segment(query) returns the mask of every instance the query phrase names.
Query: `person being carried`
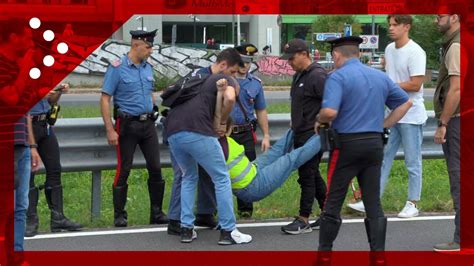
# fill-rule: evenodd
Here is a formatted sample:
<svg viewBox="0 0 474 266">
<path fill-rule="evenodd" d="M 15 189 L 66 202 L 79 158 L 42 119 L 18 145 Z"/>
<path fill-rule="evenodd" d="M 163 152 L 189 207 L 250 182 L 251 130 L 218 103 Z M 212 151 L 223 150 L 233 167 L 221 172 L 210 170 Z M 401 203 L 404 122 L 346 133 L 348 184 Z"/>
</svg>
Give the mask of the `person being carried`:
<svg viewBox="0 0 474 266">
<path fill-rule="evenodd" d="M 293 146 L 294 132 L 290 128 L 268 151 L 257 157 L 255 161 L 250 161 L 245 154 L 245 150 L 244 146 L 237 143 L 233 138 L 226 136 L 219 139 L 227 164 L 231 181 L 231 185 L 233 194 L 245 202 L 256 202 L 268 196 L 281 186 L 288 178 L 292 172 L 315 156 L 320 150 L 320 136 L 314 135 L 307 140 L 304 145 L 290 152 Z M 227 124 L 228 134 L 229 136 L 232 128 L 230 120 Z"/>
</svg>

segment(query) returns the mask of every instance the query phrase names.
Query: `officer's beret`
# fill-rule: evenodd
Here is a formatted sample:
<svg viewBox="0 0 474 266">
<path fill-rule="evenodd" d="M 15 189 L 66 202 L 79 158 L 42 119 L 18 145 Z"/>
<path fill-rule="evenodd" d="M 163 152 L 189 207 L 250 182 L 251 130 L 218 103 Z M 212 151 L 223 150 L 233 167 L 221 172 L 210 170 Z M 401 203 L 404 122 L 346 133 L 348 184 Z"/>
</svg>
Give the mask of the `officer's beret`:
<svg viewBox="0 0 474 266">
<path fill-rule="evenodd" d="M 154 38 L 156 35 L 157 29 L 156 29 L 152 31 L 135 30 L 131 30 L 130 32 L 132 39 L 142 40 L 150 44 L 151 45 L 153 45 Z"/>
<path fill-rule="evenodd" d="M 362 44 L 363 40 L 363 39 L 357 36 L 345 36 L 347 37 L 336 38 L 332 38 L 327 40 L 327 41 L 331 46 L 331 51 L 335 48 L 341 46 L 351 45 L 356 46 L 358 47 L 361 42 Z"/>
<path fill-rule="evenodd" d="M 240 53 L 243 62 L 252 62 L 253 58 L 258 51 L 257 47 L 255 45 L 251 44 L 243 44 L 234 48 Z"/>
</svg>

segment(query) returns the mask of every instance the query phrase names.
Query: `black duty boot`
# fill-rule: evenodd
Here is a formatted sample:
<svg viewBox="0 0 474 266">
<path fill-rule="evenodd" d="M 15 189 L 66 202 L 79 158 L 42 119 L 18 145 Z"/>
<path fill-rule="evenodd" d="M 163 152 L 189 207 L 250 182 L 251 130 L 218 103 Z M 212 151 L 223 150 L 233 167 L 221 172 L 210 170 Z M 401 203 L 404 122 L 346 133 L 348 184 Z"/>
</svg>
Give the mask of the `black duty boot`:
<svg viewBox="0 0 474 266">
<path fill-rule="evenodd" d="M 370 248 L 370 266 L 381 266 L 386 265 L 385 255 L 384 257 L 386 235 L 387 217 L 380 217 L 378 218 L 367 218 L 364 220 Z"/>
<path fill-rule="evenodd" d="M 318 251 L 331 251 L 333 246 L 333 243 L 337 236 L 339 229 L 341 225 L 341 219 L 323 214 L 320 219 L 321 220 L 320 225 L 319 242 L 319 246 Z"/>
<path fill-rule="evenodd" d="M 38 234 L 39 219 L 37 213 L 37 207 L 39 196 L 39 189 L 38 187 L 34 187 L 29 189 L 29 204 L 27 212 L 26 228 L 25 233 L 25 237 L 32 237 Z"/>
<path fill-rule="evenodd" d="M 181 235 L 181 225 L 179 220 L 174 220 L 170 219 L 168 225 L 167 229 L 167 233 L 170 235 L 177 235 L 177 236 Z"/>
<path fill-rule="evenodd" d="M 127 225 L 127 212 L 125 211 L 125 207 L 127 199 L 128 184 L 123 186 L 113 186 L 113 194 L 114 216 L 114 223 L 115 227 L 126 227 Z"/>
<path fill-rule="evenodd" d="M 63 192 L 62 187 L 60 184 L 59 186 L 51 187 L 45 189 L 45 193 L 48 204 L 51 211 L 51 222 L 50 226 L 51 228 L 51 232 L 70 231 L 77 231 L 81 229 L 82 225 L 78 223 L 71 221 L 66 217 L 64 216 L 63 211 Z"/>
<path fill-rule="evenodd" d="M 162 206 L 164 194 L 165 185 L 165 181 L 163 180 L 157 182 L 153 182 L 150 180 L 148 180 L 148 185 L 150 200 L 150 224 L 168 224 L 168 219 L 166 214 L 162 210 Z"/>
</svg>

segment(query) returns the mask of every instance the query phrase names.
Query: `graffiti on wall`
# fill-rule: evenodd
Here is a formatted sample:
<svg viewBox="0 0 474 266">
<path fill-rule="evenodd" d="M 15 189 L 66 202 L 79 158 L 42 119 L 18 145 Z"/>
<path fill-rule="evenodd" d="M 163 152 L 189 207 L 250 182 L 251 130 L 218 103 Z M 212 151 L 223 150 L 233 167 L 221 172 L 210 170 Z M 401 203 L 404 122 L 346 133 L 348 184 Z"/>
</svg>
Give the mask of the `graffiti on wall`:
<svg viewBox="0 0 474 266">
<path fill-rule="evenodd" d="M 216 51 L 211 50 L 154 45 L 152 54 L 149 59 L 150 63 L 159 77 L 165 77 L 171 79 L 186 76 L 200 68 L 209 66 L 217 59 Z M 89 55 L 78 67 L 74 69 L 74 72 L 80 74 L 95 74 L 104 75 L 109 64 L 121 57 L 129 51 L 130 45 L 121 41 L 109 40 Z M 260 56 L 252 65 L 250 70 L 253 74 L 270 76 L 277 75 L 292 75 L 295 73 L 288 64 L 286 60 L 282 60 L 275 56 Z"/>
</svg>

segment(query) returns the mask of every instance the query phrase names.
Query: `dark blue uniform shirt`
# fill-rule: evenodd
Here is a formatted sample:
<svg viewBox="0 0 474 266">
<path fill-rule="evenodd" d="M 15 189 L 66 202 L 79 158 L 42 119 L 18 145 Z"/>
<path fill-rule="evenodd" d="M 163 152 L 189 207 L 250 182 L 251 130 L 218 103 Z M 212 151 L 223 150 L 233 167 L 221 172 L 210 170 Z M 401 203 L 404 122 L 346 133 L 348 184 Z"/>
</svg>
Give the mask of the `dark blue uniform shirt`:
<svg viewBox="0 0 474 266">
<path fill-rule="evenodd" d="M 114 105 L 118 106 L 120 110 L 128 114 L 135 116 L 146 113 L 152 112 L 153 105 L 151 96 L 154 89 L 154 82 L 152 66 L 148 63 L 144 61 L 138 65 L 135 65 L 126 54 L 120 60 L 113 63 L 109 66 L 104 78 L 104 82 L 102 92 L 107 94 L 113 97 Z"/>
<path fill-rule="evenodd" d="M 48 113 L 51 108 L 47 98 L 43 98 L 43 99 L 31 108 L 30 113 L 33 116 Z"/>
<path fill-rule="evenodd" d="M 330 108 L 338 111 L 338 115 L 332 123 L 332 127 L 340 133 L 383 132 L 384 110 L 385 104 L 392 110 L 406 102 L 409 98 L 407 93 L 396 84 L 383 72 L 364 65 L 357 59 L 350 59 L 340 68 L 331 74 L 326 81 L 323 98 L 322 108 Z"/>
<path fill-rule="evenodd" d="M 258 110 L 262 110 L 266 108 L 264 93 L 261 81 L 250 73 L 243 79 L 237 78 L 240 88 L 239 98 L 243 106 L 247 113 L 247 117 L 251 120 L 255 120 L 254 109 Z M 235 103 L 231 114 L 234 124 L 238 125 L 242 125 L 247 123 L 246 119 L 239 104 Z"/>
</svg>

